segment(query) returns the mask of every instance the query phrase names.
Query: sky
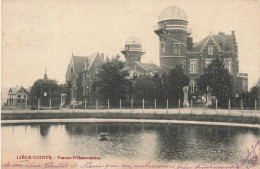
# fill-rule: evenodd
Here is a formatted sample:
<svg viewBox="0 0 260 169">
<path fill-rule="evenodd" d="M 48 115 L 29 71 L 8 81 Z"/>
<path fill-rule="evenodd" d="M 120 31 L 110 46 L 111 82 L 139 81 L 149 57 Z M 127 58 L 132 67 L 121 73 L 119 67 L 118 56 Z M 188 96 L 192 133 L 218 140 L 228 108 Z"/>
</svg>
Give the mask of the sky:
<svg viewBox="0 0 260 169">
<path fill-rule="evenodd" d="M 152 62 L 159 65 L 159 40 L 157 36 L 153 31 L 153 26 L 157 25 L 159 16 L 161 11 L 169 6 L 177 6 L 185 10 L 188 18 L 188 25 L 192 30 L 193 41 L 197 42 L 211 33 L 216 34 L 220 31 L 230 34 L 234 29 L 238 44 L 239 67 L 241 73 L 248 73 L 249 79 L 249 88 L 255 85 L 260 76 L 260 0 L 218 0 L 146 0 L 2 0 L 1 22 L 2 28 L 1 36 L 2 40 L 1 63 L 1 83 L 2 87 L 12 87 L 18 85 L 26 87 L 32 86 L 37 79 L 43 78 L 45 66 L 47 70 L 48 78 L 57 80 L 60 83 L 65 83 L 65 76 L 68 64 L 72 55 L 86 56 L 96 52 L 104 53 L 110 57 L 119 53 L 123 61 L 124 57 L 120 52 L 120 48 L 123 48 L 126 40 L 131 36 L 137 36 L 141 41 L 144 49 L 146 49 L 146 53 L 142 58 L 142 62 Z"/>
</svg>

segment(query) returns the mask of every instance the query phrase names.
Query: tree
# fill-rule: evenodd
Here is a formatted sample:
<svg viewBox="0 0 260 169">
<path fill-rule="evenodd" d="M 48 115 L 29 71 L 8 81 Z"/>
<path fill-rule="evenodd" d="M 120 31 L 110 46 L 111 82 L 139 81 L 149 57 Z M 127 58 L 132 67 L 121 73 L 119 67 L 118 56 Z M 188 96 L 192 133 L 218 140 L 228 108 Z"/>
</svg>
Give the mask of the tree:
<svg viewBox="0 0 260 169">
<path fill-rule="evenodd" d="M 162 80 L 158 73 L 157 73 L 153 76 L 153 80 L 154 94 L 154 98 L 160 101 L 161 99 L 162 101 L 162 93 L 163 95 L 162 90 Z"/>
<path fill-rule="evenodd" d="M 97 75 L 97 81 L 94 82 L 93 87 L 95 87 L 98 94 L 100 96 L 104 99 L 110 99 L 111 106 L 112 105 L 114 105 L 118 104 L 119 100 L 120 99 L 124 100 L 125 99 L 130 95 L 133 89 L 131 80 L 127 77 L 129 77 L 129 72 L 125 70 L 123 70 L 124 66 L 123 62 L 119 60 L 119 56 L 117 55 L 116 57 L 106 61 L 105 63 L 101 65 L 99 73 Z"/>
<path fill-rule="evenodd" d="M 169 74 L 167 75 L 165 80 L 167 93 L 167 98 L 171 99 L 176 106 L 178 102 L 178 99 L 181 99 L 183 102 L 183 96 L 184 98 L 183 91 L 183 87 L 189 85 L 189 77 L 185 75 L 183 69 L 180 67 L 182 66 L 176 66 L 176 68 L 171 70 Z"/>
<path fill-rule="evenodd" d="M 143 99 L 145 99 L 147 101 L 152 101 L 153 99 L 153 80 L 152 76 L 146 75 L 140 75 L 136 80 L 135 84 L 134 99 L 138 102 L 142 100 Z"/>
<path fill-rule="evenodd" d="M 240 94 L 239 99 L 239 100 L 243 100 L 243 105 L 247 107 L 254 108 L 255 104 L 255 100 L 257 100 L 257 102 L 260 96 L 260 90 L 258 86 L 256 85 L 257 86 L 253 86 L 249 92 L 244 92 Z"/>
<path fill-rule="evenodd" d="M 48 80 L 47 84 L 48 84 L 47 86 L 50 99 L 51 98 L 59 98 L 60 96 L 60 91 L 61 91 L 60 87 L 57 82 L 58 81 L 52 80 Z M 47 82 L 43 79 L 39 79 L 35 81 L 31 89 L 31 97 L 34 98 L 39 97 L 37 98 L 42 97 L 41 88 L 42 90 L 42 84 Z"/>
<path fill-rule="evenodd" d="M 212 63 L 208 65 L 208 67 L 204 69 L 204 72 L 197 81 L 198 86 L 199 90 L 205 93 L 207 92 L 207 87 L 210 87 L 212 90 L 212 94 L 215 95 L 218 101 L 218 105 L 221 107 L 226 108 L 228 107 L 228 101 L 232 96 L 232 76 L 228 71 L 228 70 L 224 68 L 224 65 L 220 58 L 217 58 L 212 61 Z"/>
</svg>

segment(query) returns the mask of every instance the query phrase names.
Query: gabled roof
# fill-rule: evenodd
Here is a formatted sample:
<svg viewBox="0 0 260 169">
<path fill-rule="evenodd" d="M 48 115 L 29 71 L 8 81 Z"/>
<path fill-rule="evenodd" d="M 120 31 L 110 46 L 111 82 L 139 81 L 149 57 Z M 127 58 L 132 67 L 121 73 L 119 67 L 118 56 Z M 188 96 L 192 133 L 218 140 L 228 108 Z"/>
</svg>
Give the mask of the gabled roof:
<svg viewBox="0 0 260 169">
<path fill-rule="evenodd" d="M 201 50 L 203 46 L 206 42 L 208 38 L 208 36 L 204 38 L 198 42 L 194 44 L 193 48 L 191 52 L 200 52 L 200 50 Z"/>
<path fill-rule="evenodd" d="M 84 70 L 85 65 L 86 61 L 88 65 L 88 70 L 90 69 L 94 61 L 97 56 L 101 57 L 100 54 L 97 52 L 93 54 L 88 56 L 72 56 L 72 61 L 74 73 L 78 73 Z M 102 62 L 104 62 L 102 58 L 101 58 Z"/>
<path fill-rule="evenodd" d="M 18 86 L 14 87 L 11 87 L 8 92 L 8 93 L 12 95 L 12 94 L 16 94 L 22 89 L 24 89 L 28 95 L 29 93 L 30 95 L 30 89 L 29 88 L 25 88 L 21 86 L 18 87 Z"/>
<path fill-rule="evenodd" d="M 15 86 L 17 87 L 11 87 L 8 92 L 10 94 L 14 94 L 22 87 Z"/>
<path fill-rule="evenodd" d="M 208 36 L 204 38 L 200 41 L 194 44 L 193 49 L 189 52 L 201 52 L 204 48 L 208 41 L 212 39 L 215 44 L 219 50 L 219 51 L 226 52 L 234 52 L 234 47 L 236 44 L 234 43 L 232 35 L 225 35 L 225 34 L 220 32 L 218 35 L 208 35 Z"/>
<path fill-rule="evenodd" d="M 219 46 L 221 50 L 221 51 L 226 52 L 233 52 L 234 50 L 234 46 L 237 44 L 234 44 L 232 35 L 219 34 L 217 35 L 212 35 L 214 40 L 215 40 L 215 41 Z"/>
</svg>

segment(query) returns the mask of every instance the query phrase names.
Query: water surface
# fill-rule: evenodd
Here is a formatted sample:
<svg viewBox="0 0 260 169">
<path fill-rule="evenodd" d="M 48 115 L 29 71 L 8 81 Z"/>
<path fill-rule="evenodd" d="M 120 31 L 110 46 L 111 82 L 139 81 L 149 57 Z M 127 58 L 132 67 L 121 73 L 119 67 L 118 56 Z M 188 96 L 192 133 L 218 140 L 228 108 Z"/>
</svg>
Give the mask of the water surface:
<svg viewBox="0 0 260 169">
<path fill-rule="evenodd" d="M 6 152 L 10 155 L 18 155 L 22 154 L 33 155 L 55 155 L 70 156 L 74 155 L 85 156 L 99 156 L 103 159 L 110 158 L 114 159 L 118 158 L 122 159 L 143 160 L 149 160 L 167 162 L 181 162 L 179 161 L 192 162 L 235 163 L 247 156 L 247 149 L 256 143 L 260 137 L 260 130 L 256 129 L 239 127 L 226 127 L 216 126 L 194 125 L 170 124 L 156 124 L 134 123 L 40 123 L 42 124 L 2 125 L 2 151 Z M 100 141 L 100 133 L 108 132 L 107 141 Z"/>
</svg>

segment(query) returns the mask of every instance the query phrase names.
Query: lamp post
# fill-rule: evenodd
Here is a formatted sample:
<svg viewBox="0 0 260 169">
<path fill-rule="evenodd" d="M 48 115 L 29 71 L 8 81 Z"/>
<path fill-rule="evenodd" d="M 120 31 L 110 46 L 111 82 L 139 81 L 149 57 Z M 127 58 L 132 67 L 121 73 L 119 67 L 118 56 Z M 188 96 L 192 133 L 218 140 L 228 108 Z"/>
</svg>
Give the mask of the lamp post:
<svg viewBox="0 0 260 169">
<path fill-rule="evenodd" d="M 133 73 L 132 79 L 133 83 L 133 89 L 134 91 L 132 95 L 131 110 L 133 107 L 133 99 L 135 91 L 135 84 L 136 80 L 138 77 L 138 75 L 136 71 Z"/>
</svg>

